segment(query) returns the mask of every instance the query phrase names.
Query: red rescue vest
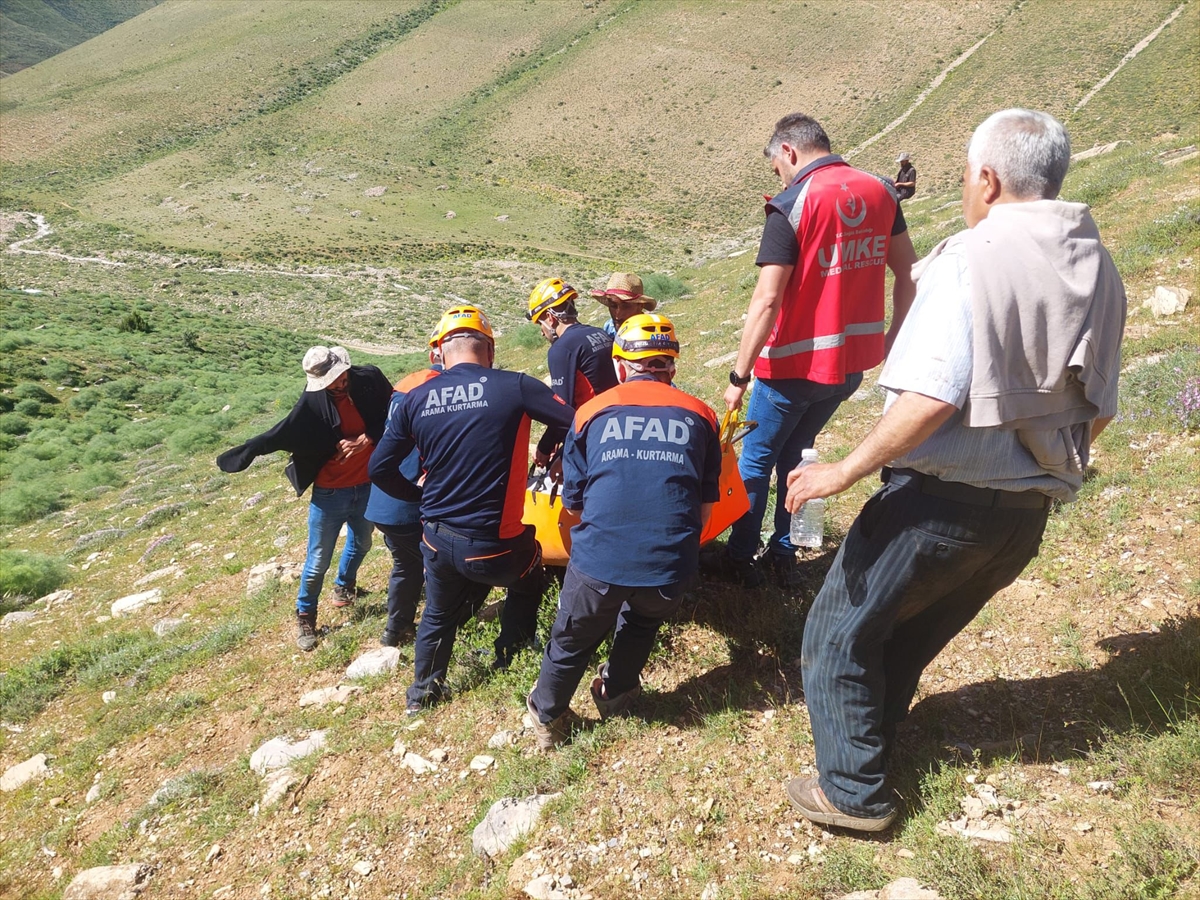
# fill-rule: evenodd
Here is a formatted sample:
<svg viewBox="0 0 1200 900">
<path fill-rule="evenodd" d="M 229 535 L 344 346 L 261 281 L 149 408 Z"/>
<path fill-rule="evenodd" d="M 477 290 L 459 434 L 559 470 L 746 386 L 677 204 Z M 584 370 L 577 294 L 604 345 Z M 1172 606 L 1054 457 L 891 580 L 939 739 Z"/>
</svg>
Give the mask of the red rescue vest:
<svg viewBox="0 0 1200 900">
<path fill-rule="evenodd" d="M 773 330 L 754 367 L 755 376 L 766 379 L 804 379 L 825 384 L 841 384 L 849 374 L 865 371 L 881 363 L 884 353 L 884 299 L 885 267 L 898 203 L 892 191 L 881 179 L 851 167 L 839 158 L 817 168 L 767 202 L 767 208 L 781 211 L 796 229 L 799 258 L 783 293 L 782 307 Z"/>
</svg>

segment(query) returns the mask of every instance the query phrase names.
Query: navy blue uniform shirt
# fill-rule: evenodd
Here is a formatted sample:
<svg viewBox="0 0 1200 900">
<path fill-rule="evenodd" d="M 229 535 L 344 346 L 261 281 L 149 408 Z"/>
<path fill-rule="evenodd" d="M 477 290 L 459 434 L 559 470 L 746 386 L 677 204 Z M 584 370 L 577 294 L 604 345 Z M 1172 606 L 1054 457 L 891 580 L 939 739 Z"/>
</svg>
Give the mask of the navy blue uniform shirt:
<svg viewBox="0 0 1200 900">
<path fill-rule="evenodd" d="M 487 368 L 473 363 L 460 363 L 408 392 L 403 403 L 393 406 L 384 435 L 371 458 L 369 473 L 372 482 L 397 499 L 420 500 L 421 517 L 427 522 L 438 522 L 470 538 L 505 539 L 521 534 L 528 465 L 530 418 L 552 426 L 569 426 L 574 412 L 539 381 L 524 374 Z M 425 479 L 423 490 L 402 475 L 399 467 L 414 446 L 419 450 Z"/>
<path fill-rule="evenodd" d="M 702 503 L 717 503 L 720 493 L 721 451 L 715 414 L 707 405 L 683 391 L 641 375 L 595 398 L 579 410 L 565 445 L 563 503 L 569 509 L 582 510 L 581 523 L 572 529 L 571 565 L 595 580 L 630 587 L 666 586 L 691 579 L 698 570 Z"/>
<path fill-rule="evenodd" d="M 581 323 L 576 323 L 566 328 L 550 347 L 548 354 L 548 365 L 553 392 L 570 406 L 577 409 L 597 395 L 617 385 L 618 381 L 612 358 L 613 338 L 602 329 Z M 538 445 L 538 449 L 547 455 L 566 438 L 566 428 L 547 428 Z"/>
</svg>

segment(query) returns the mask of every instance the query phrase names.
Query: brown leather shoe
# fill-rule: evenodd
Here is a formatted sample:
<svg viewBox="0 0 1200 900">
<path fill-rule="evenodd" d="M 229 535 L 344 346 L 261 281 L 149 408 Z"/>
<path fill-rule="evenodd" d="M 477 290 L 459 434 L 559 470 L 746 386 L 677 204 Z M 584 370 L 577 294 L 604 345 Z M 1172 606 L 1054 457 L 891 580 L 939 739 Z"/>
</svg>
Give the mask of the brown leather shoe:
<svg viewBox="0 0 1200 900">
<path fill-rule="evenodd" d="M 843 812 L 832 804 L 825 795 L 819 784 L 819 778 L 811 777 L 792 779 L 787 786 L 787 794 L 792 806 L 806 818 L 816 823 L 865 832 L 877 832 L 885 830 L 892 824 L 898 814 L 895 808 L 885 816 L 877 818 L 857 816 Z"/>
<path fill-rule="evenodd" d="M 538 750 L 544 752 L 553 750 L 568 740 L 579 725 L 581 721 L 578 715 L 569 708 L 563 713 L 547 725 L 541 722 L 537 710 L 532 703 L 532 690 L 527 697 L 527 709 L 529 713 L 537 743 Z"/>
</svg>

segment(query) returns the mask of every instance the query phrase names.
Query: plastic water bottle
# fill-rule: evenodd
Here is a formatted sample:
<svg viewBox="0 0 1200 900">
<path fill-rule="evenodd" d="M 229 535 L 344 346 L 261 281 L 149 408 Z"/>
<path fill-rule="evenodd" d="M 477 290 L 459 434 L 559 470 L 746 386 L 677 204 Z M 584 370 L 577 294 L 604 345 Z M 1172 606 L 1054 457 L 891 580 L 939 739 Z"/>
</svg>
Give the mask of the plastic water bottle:
<svg viewBox="0 0 1200 900">
<path fill-rule="evenodd" d="M 808 501 L 792 515 L 790 529 L 790 540 L 796 547 L 813 548 L 821 548 L 823 540 L 825 504 L 824 498 L 816 498 Z M 801 467 L 818 462 L 818 452 L 814 449 L 805 449 L 802 453 Z"/>
</svg>

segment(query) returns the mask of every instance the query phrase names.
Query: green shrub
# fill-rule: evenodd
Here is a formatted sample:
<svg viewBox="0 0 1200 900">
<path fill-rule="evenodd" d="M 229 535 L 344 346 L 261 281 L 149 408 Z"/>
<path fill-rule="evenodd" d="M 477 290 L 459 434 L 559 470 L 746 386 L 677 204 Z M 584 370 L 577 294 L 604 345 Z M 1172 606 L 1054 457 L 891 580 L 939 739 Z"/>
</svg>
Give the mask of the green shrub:
<svg viewBox="0 0 1200 900">
<path fill-rule="evenodd" d="M 643 290 L 647 296 L 660 300 L 670 300 L 690 293 L 690 289 L 683 281 L 666 274 L 655 273 L 643 277 Z"/>
<path fill-rule="evenodd" d="M 72 397 L 68 404 L 71 409 L 81 411 L 86 411 L 103 402 L 105 398 L 98 388 L 94 387 L 84 388 Z"/>
<path fill-rule="evenodd" d="M 97 434 L 89 443 L 83 455 L 83 463 L 113 462 L 124 458 L 124 450 L 120 443 L 115 436 L 108 434 Z"/>
<path fill-rule="evenodd" d="M 148 333 L 152 330 L 149 322 L 136 310 L 127 314 L 118 324 L 118 330 L 124 333 Z"/>
<path fill-rule="evenodd" d="M 58 557 L 13 550 L 0 550 L 0 597 L 8 598 L 18 596 L 37 598 L 56 590 L 66 581 L 68 573 L 65 561 Z"/>
<path fill-rule="evenodd" d="M 79 367 L 67 360 L 59 358 L 51 358 L 45 363 L 44 370 L 46 380 L 62 385 L 72 387 L 79 384 L 81 372 Z"/>
<path fill-rule="evenodd" d="M 173 452 L 183 455 L 191 455 L 219 444 L 224 440 L 224 435 L 211 426 L 205 425 L 194 425 L 176 432 L 167 437 L 166 444 Z"/>
<path fill-rule="evenodd" d="M 33 341 L 28 337 L 21 334 L 8 334 L 0 338 L 0 354 L 5 354 L 10 353 L 22 347 L 30 345 Z"/>
<path fill-rule="evenodd" d="M 117 435 L 122 445 L 132 450 L 148 449 L 162 443 L 165 437 L 163 426 L 159 423 L 139 422 L 122 426 Z"/>
<path fill-rule="evenodd" d="M 28 433 L 33 424 L 26 416 L 14 412 L 0 415 L 0 432 L 15 435 Z"/>
<path fill-rule="evenodd" d="M 16 386 L 13 391 L 13 395 L 19 399 L 24 400 L 33 400 L 41 403 L 54 404 L 59 402 L 57 398 L 40 385 L 30 382 L 25 382 Z"/>
<path fill-rule="evenodd" d="M 34 399 L 25 399 L 17 402 L 13 409 L 15 413 L 33 418 L 39 418 L 45 415 L 50 415 L 49 411 L 44 408 L 43 404 Z"/>
<path fill-rule="evenodd" d="M 0 523 L 11 524 L 21 524 L 44 516 L 62 507 L 59 491 L 52 485 L 42 482 L 33 482 L 5 486 L 0 492 Z"/>
<path fill-rule="evenodd" d="M 131 376 L 125 376 L 105 383 L 99 387 L 101 391 L 108 398 L 121 402 L 127 402 L 133 400 L 138 394 L 140 387 L 140 380 Z"/>
<path fill-rule="evenodd" d="M 74 489 L 81 492 L 88 491 L 100 487 L 116 487 L 124 484 L 127 479 L 113 466 L 103 463 L 91 465 L 74 475 L 71 480 Z"/>
</svg>

